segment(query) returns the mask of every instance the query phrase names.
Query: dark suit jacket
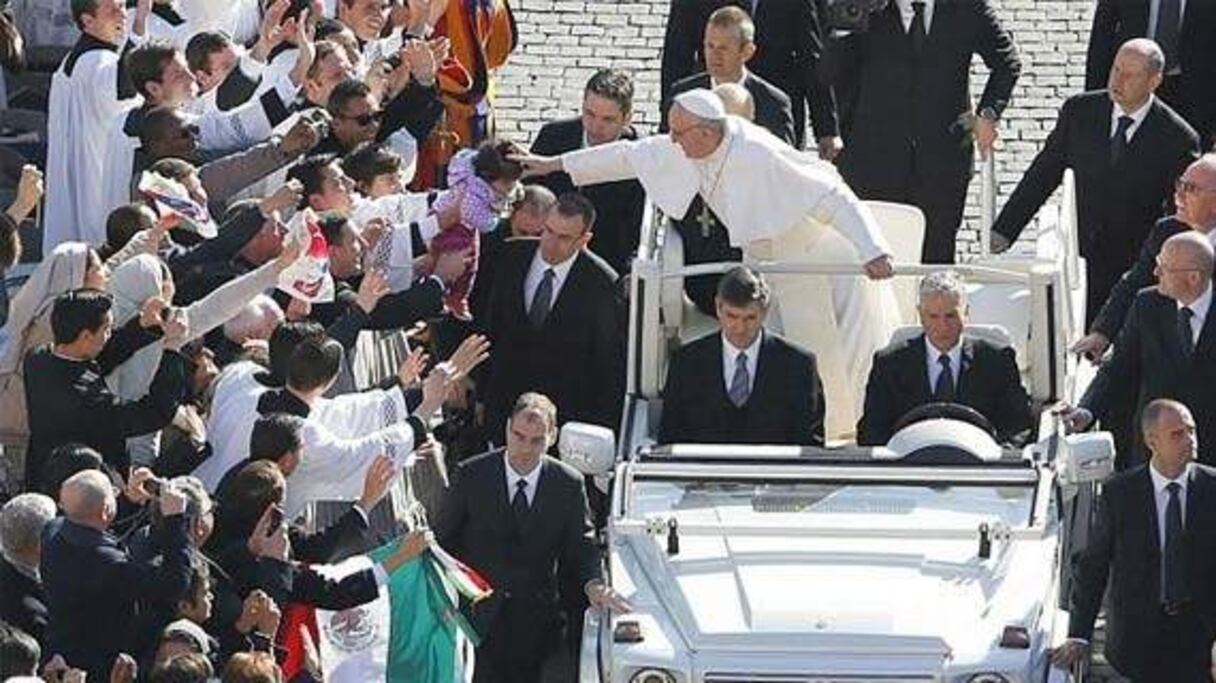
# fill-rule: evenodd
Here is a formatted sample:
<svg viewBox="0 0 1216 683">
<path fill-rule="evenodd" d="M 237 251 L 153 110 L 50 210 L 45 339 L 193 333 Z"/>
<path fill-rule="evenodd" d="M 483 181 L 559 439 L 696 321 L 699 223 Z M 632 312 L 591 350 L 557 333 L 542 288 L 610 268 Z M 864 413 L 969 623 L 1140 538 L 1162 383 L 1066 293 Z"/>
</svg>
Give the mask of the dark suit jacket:
<svg viewBox="0 0 1216 683">
<path fill-rule="evenodd" d="M 752 391 L 744 408 L 736 408 L 728 397 L 723 365 L 723 337 L 716 332 L 686 344 L 672 356 L 663 395 L 663 412 L 660 430 L 660 443 L 727 443 L 823 445 L 825 402 L 814 355 L 793 345 L 777 335 L 765 331 L 761 340 Z"/>
<path fill-rule="evenodd" d="M 530 509 L 522 530 L 515 527 L 507 493 L 504 450 L 495 450 L 460 463 L 453 487 L 444 499 L 434 529 L 439 544 L 485 577 L 495 590 L 489 598 L 466 608 L 472 624 L 483 636 L 508 639 L 522 660 L 539 661 L 556 639 L 560 625 L 559 585 L 581 589 L 588 581 L 601 577 L 600 554 L 594 538 L 582 475 L 559 461 L 545 455 Z"/>
<path fill-rule="evenodd" d="M 1082 398 L 1081 405 L 1101 419 L 1122 396 L 1136 396 L 1136 415 L 1152 399 L 1171 398 L 1186 404 L 1193 413 L 1200 445 L 1216 443 L 1216 310 L 1209 311 L 1197 344 L 1189 360 L 1184 355 L 1178 328 L 1177 303 L 1151 287 L 1138 293 L 1126 321 L 1115 341 L 1114 351 L 1109 361 L 1102 365 L 1095 379 Z M 1205 462 L 1216 455 L 1216 450 L 1206 449 L 1199 456 Z M 1138 429 L 1136 433 L 1135 451 L 1144 453 Z"/>
<path fill-rule="evenodd" d="M 857 426 L 857 442 L 862 445 L 885 445 L 893 434 L 895 425 L 902 416 L 915 408 L 932 401 L 925 347 L 926 341 L 923 335 L 885 348 L 875 354 L 866 389 L 864 412 Z M 1020 380 L 1014 350 L 995 346 L 983 340 L 964 337 L 961 350 L 961 368 L 957 382 L 956 402 L 973 408 L 988 418 L 995 428 L 999 439 L 1006 441 L 1033 425 L 1029 397 Z"/>
<path fill-rule="evenodd" d="M 59 654 L 74 667 L 84 669 L 90 678 L 107 679 L 115 657 L 121 652 L 138 653 L 136 604 L 140 599 L 172 604 L 184 596 L 188 588 L 192 552 L 187 537 L 187 521 L 184 514 L 166 518 L 165 545 L 161 547 L 162 561 L 159 565 L 133 560 L 114 536 L 70 521 L 62 517 L 54 519 L 44 528 L 40 571 L 48 600 L 49 622 L 46 633 L 45 652 Z"/>
<path fill-rule="evenodd" d="M 506 242 L 497 270 L 487 321 L 482 322 L 495 350 L 488 364 L 485 398 L 488 435 L 500 441 L 508 413 L 519 395 L 530 390 L 544 393 L 557 405 L 559 421 L 582 420 L 616 429 L 622 407 L 624 380 L 624 325 L 613 275 L 601 259 L 584 250 L 577 256 L 541 330 L 533 329 L 528 319 L 524 295 L 524 281 L 539 243 L 536 239 Z"/>
<path fill-rule="evenodd" d="M 744 80 L 744 86 L 752 96 L 755 107 L 754 123 L 770 131 L 775 136 L 792 145 L 796 140 L 790 98 L 779 89 L 760 77 L 748 71 Z M 710 89 L 712 82 L 708 72 L 701 72 L 678 81 L 672 87 L 669 97 L 673 99 L 680 93 L 697 88 Z M 667 131 L 667 113 L 671 103 L 670 99 L 662 106 L 660 130 Z"/>
<path fill-rule="evenodd" d="M 1176 178 L 1198 155 L 1198 139 L 1193 129 L 1165 104 L 1155 99 L 1147 116 L 1135 132 L 1125 154 L 1113 168 L 1110 163 L 1111 113 L 1113 104 L 1105 90 L 1075 95 L 1064 102 L 1055 127 L 994 222 L 993 230 L 1013 241 L 1060 184 L 1066 167 L 1075 173 L 1079 246 L 1091 272 L 1111 273 L 1111 281 L 1133 264 L 1139 245 L 1143 242 L 1149 227 L 1163 215 Z"/>
<path fill-rule="evenodd" d="M 1120 278 L 1111 290 L 1106 301 L 1091 326 L 1091 330 L 1099 332 L 1112 340 L 1117 336 L 1138 291 L 1156 283 L 1155 270 L 1157 257 L 1165 240 L 1174 235 L 1192 229 L 1174 216 L 1168 216 L 1156 222 L 1142 245 L 1134 263 Z"/>
<path fill-rule="evenodd" d="M 0 620 L 18 628 L 32 636 L 40 643 L 45 643 L 44 636 L 48 618 L 47 601 L 42 584 L 19 570 L 4 557 L 0 557 Z"/>
<path fill-rule="evenodd" d="M 988 0 L 941 0 L 935 4 L 923 55 L 916 59 L 895 2 L 871 17 L 869 30 L 828 41 L 824 59 L 825 75 L 837 90 L 846 145 L 840 159 L 842 173 L 859 195 L 904 189 L 914 170 L 919 176 L 957 187 L 971 177 L 974 149 L 972 132 L 965 123 L 971 111 L 969 75 L 973 53 L 982 57 L 990 72 L 976 111 L 991 107 L 999 114 L 1007 106 L 1021 67 L 1014 44 Z"/>
<path fill-rule="evenodd" d="M 762 0 L 754 20 L 756 25 L 756 52 L 747 67 L 789 96 L 792 104 L 795 144 L 799 149 L 805 146 L 806 113 L 808 109 L 816 138 L 836 136 L 839 132 L 834 95 L 831 89 L 820 81 L 818 64 L 823 44 L 820 20 L 815 0 Z M 751 3 L 747 0 L 671 0 L 661 64 L 661 102 L 668 102 L 675 82 L 704 70 L 702 50 L 704 32 L 709 16 L 722 6 L 735 5 L 751 12 Z"/>
<path fill-rule="evenodd" d="M 1186 3 L 1182 21 L 1178 57 L 1182 72 L 1179 76 L 1182 97 L 1170 103 L 1193 127 L 1210 135 L 1216 128 L 1216 92 L 1211 85 L 1216 82 L 1216 14 L 1216 4 L 1198 0 Z M 1086 90 L 1106 88 L 1113 61 L 1119 47 L 1129 39 L 1147 36 L 1151 0 L 1098 0 L 1089 41 L 1086 66 Z M 1205 149 L 1211 140 L 1204 140 Z"/>
<path fill-rule="evenodd" d="M 1068 635 L 1092 640 L 1094 623 L 1109 581 L 1110 596 L 1106 631 L 1105 657 L 1122 673 L 1144 681 L 1159 680 L 1143 665 L 1160 645 L 1158 635 L 1162 619 L 1160 590 L 1161 580 L 1161 545 L 1152 480 L 1146 464 L 1117 475 L 1103 485 L 1096 522 L 1085 550 L 1076 564 Z M 1185 540 L 1192 597 L 1206 634 L 1198 638 L 1207 648 L 1216 632 L 1216 598 L 1210 578 L 1216 571 L 1216 470 L 1199 464 L 1192 468 L 1186 491 L 1185 518 Z"/>
<path fill-rule="evenodd" d="M 537 179 L 557 195 L 569 192 L 577 192 L 590 200 L 596 210 L 596 219 L 589 248 L 607 261 L 618 273 L 627 272 L 632 258 L 637 249 L 646 194 L 637 179 L 604 183 L 579 187 L 575 187 L 567 173 L 557 172 Z M 544 155 L 557 155 L 583 148 L 584 129 L 580 118 L 575 117 L 548 123 L 541 127 L 531 147 L 533 153 Z M 630 125 L 622 132 L 621 140 L 637 140 L 637 133 Z"/>
</svg>

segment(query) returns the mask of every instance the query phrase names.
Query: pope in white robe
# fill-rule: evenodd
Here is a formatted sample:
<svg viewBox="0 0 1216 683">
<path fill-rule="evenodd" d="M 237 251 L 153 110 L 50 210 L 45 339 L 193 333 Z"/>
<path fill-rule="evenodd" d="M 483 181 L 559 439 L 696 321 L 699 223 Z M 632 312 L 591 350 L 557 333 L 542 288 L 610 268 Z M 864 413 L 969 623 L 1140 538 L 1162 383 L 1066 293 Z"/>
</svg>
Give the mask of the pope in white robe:
<svg viewBox="0 0 1216 683">
<path fill-rule="evenodd" d="M 746 262 L 857 263 L 871 279 L 885 279 L 892 274 L 890 251 L 872 214 L 828 164 L 813 160 L 748 121 L 725 114 L 721 100 L 707 90 L 691 90 L 676 97 L 669 117 L 671 134 L 586 148 L 554 157 L 519 156 L 531 174 L 565 171 L 577 186 L 637 178 L 655 204 L 668 216 L 683 217 L 698 194 L 728 230 L 731 245 L 742 248 Z M 775 312 L 784 335 L 815 352 L 826 393 L 826 431 L 828 438 L 847 438 L 854 430 L 873 353 L 887 344 L 899 318 L 889 283 L 869 281 L 859 276 L 772 275 L 769 279 L 774 290 Z"/>
</svg>

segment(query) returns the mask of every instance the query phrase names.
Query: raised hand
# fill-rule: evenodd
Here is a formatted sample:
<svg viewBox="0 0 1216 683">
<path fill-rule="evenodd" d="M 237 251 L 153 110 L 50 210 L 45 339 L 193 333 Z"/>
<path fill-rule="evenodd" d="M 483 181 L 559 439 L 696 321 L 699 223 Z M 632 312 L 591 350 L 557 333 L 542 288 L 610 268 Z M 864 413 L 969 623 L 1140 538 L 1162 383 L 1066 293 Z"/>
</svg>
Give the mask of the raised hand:
<svg viewBox="0 0 1216 683">
<path fill-rule="evenodd" d="M 484 335 L 474 334 L 465 339 L 449 359 L 455 374 L 451 379 L 456 380 L 465 376 L 481 363 L 485 361 L 489 356 L 490 341 Z"/>
<path fill-rule="evenodd" d="M 372 270 L 365 273 L 356 294 L 356 305 L 366 313 L 370 315 L 377 305 L 381 298 L 390 292 L 386 275 L 381 270 Z"/>
<path fill-rule="evenodd" d="M 429 356 L 425 352 L 423 348 L 419 347 L 412 350 L 407 357 L 399 366 L 397 374 L 398 380 L 403 387 L 408 387 L 414 384 L 419 379 L 429 360 Z"/>
<path fill-rule="evenodd" d="M 298 205 L 302 197 L 303 189 L 302 183 L 297 178 L 287 181 L 271 194 L 259 201 L 259 209 L 263 216 L 268 217 L 276 213 L 281 213 Z M 289 138 L 295 130 L 294 126 L 288 134 Z M 285 138 L 282 146 L 287 147 L 287 138 Z"/>
<path fill-rule="evenodd" d="M 6 212 L 13 221 L 19 224 L 37 207 L 44 194 L 44 180 L 42 172 L 35 166 L 27 164 L 23 166 L 21 176 L 18 185 L 15 199 Z"/>
<path fill-rule="evenodd" d="M 395 462 L 390 458 L 384 455 L 377 455 L 368 467 L 365 475 L 362 494 L 357 504 L 365 513 L 369 513 L 374 508 L 384 499 L 399 471 Z"/>
<path fill-rule="evenodd" d="M 271 52 L 288 37 L 288 27 L 283 25 L 283 18 L 291 4 L 289 0 L 275 0 L 267 9 L 259 28 L 258 39 L 250 52 L 250 56 L 257 61 L 265 63 L 268 59 Z"/>
<path fill-rule="evenodd" d="M 140 326 L 145 329 L 149 329 L 162 326 L 169 313 L 169 304 L 159 297 L 151 297 L 144 302 L 140 310 Z"/>
</svg>

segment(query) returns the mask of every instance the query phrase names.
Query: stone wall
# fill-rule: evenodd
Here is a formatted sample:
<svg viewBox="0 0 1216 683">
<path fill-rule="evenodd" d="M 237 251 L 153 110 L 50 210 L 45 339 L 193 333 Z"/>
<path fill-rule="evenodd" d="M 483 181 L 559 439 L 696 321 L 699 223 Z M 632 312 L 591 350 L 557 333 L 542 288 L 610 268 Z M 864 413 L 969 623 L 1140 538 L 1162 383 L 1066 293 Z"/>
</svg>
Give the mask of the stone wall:
<svg viewBox="0 0 1216 683">
<path fill-rule="evenodd" d="M 616 67 L 632 71 L 636 80 L 636 122 L 644 132 L 652 131 L 658 120 L 659 63 L 669 0 L 616 1 L 512 0 L 522 43 L 500 75 L 497 93 L 498 126 L 502 134 L 518 141 L 529 141 L 543 122 L 577 113 L 585 80 L 599 67 Z M 1085 52 L 1093 0 L 994 0 L 1005 25 L 1013 34 L 1023 62 L 1023 71 L 1001 127 L 1002 143 L 997 155 L 998 206 L 1010 192 L 1052 128 L 1061 101 L 1083 88 Z M 978 173 L 972 186 L 959 250 L 966 253 L 975 251 L 979 188 Z M 977 98 L 983 86 L 986 70 L 978 57 L 973 68 L 973 93 Z"/>
</svg>

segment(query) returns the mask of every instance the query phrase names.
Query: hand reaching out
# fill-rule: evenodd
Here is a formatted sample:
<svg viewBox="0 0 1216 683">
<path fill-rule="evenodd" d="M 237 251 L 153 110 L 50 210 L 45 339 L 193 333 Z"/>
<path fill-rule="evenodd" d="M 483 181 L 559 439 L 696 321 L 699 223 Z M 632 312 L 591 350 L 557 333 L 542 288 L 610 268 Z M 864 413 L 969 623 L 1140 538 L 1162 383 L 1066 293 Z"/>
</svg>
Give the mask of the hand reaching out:
<svg viewBox="0 0 1216 683">
<path fill-rule="evenodd" d="M 400 364 L 397 374 L 398 380 L 403 387 L 410 387 L 419 379 L 429 360 L 429 355 L 425 353 L 424 349 L 420 347 L 412 349 L 404 361 Z"/>
</svg>

